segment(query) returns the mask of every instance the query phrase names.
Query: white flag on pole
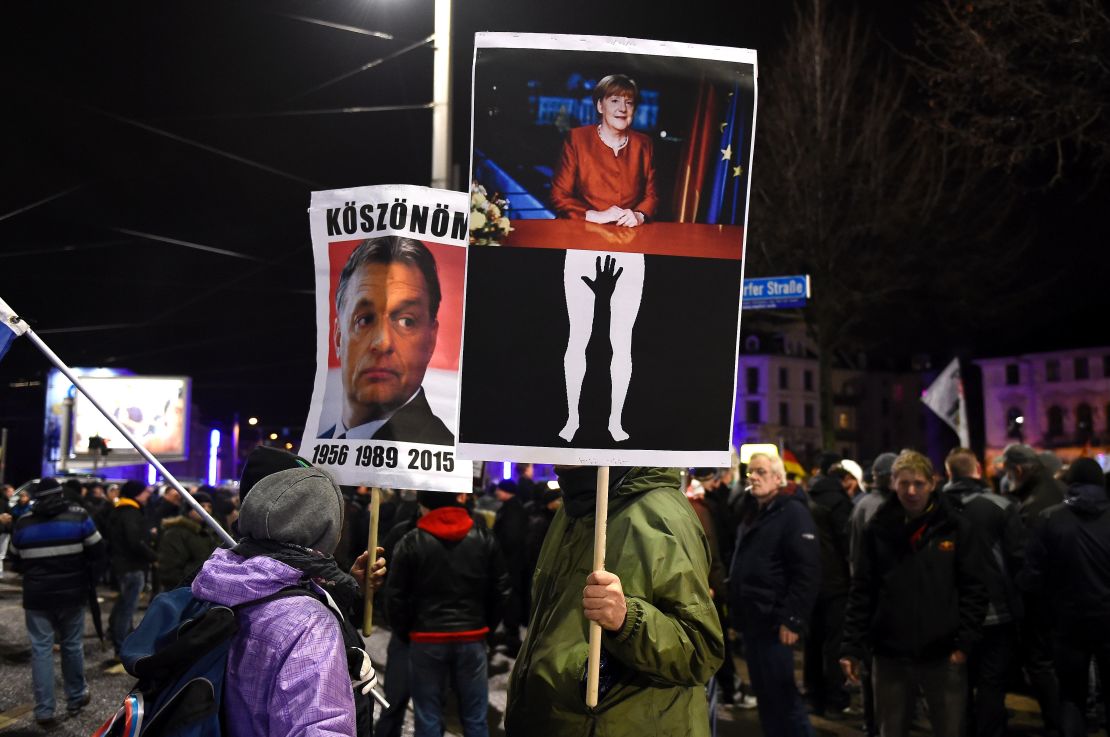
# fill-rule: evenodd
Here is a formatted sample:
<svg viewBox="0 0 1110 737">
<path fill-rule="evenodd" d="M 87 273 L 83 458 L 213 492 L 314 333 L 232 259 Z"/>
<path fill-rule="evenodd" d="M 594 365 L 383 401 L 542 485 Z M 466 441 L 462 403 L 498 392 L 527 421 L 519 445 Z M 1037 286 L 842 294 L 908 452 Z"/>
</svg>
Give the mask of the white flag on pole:
<svg viewBox="0 0 1110 737">
<path fill-rule="evenodd" d="M 970 447 L 970 441 L 966 407 L 958 360 L 954 358 L 925 391 L 921 400 L 957 433 L 961 447 Z"/>
</svg>

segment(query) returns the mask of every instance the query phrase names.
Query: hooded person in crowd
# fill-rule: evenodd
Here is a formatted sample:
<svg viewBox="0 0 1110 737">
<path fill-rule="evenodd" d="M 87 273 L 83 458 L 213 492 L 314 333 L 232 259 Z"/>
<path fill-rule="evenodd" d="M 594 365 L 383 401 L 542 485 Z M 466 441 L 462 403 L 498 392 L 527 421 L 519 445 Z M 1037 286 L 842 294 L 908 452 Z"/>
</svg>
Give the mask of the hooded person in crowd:
<svg viewBox="0 0 1110 737">
<path fill-rule="evenodd" d="M 810 621 L 811 627 L 805 642 L 804 675 L 807 697 L 813 714 L 839 716 L 849 707 L 850 697 L 844 687 L 844 677 L 839 664 L 840 640 L 849 585 L 849 560 L 850 520 L 854 507 L 844 481 L 843 463 L 852 464 L 858 473 L 858 465 L 851 461 L 840 460 L 833 454 L 824 454 L 820 473 L 809 488 L 809 506 L 818 535 L 821 571 L 819 592 Z"/>
<path fill-rule="evenodd" d="M 500 503 L 492 530 L 505 559 L 512 590 L 503 618 L 505 634 L 504 645 L 510 657 L 515 657 L 521 647 L 520 628 L 526 621 L 526 590 L 530 585 L 530 579 L 526 579 L 526 553 L 525 544 L 528 528 L 528 514 L 519 486 L 509 478 L 497 482 L 494 493 Z"/>
<path fill-rule="evenodd" d="M 68 715 L 74 715 L 91 700 L 85 677 L 83 639 L 85 628 L 85 610 L 91 584 L 99 577 L 106 556 L 101 536 L 84 508 L 65 499 L 61 485 L 51 477 L 34 482 L 32 492 L 35 503 L 31 512 L 16 521 L 13 532 L 12 553 L 22 577 L 22 590 L 26 624 L 31 641 L 34 718 L 42 727 L 55 724 L 54 667 L 53 647 L 56 635 L 60 646 L 63 679 Z"/>
<path fill-rule="evenodd" d="M 353 612 L 361 595 L 359 582 L 338 567 L 332 555 L 339 540 L 344 502 L 339 488 L 325 473 L 313 468 L 294 468 L 266 475 L 251 487 L 241 509 L 238 527 L 243 537 L 233 550 L 218 548 L 204 564 L 191 585 L 195 597 L 229 607 L 270 596 L 288 587 L 309 587 L 317 596 L 289 596 L 242 609 L 238 613 L 239 628 L 229 652 L 223 704 L 229 734 L 237 737 L 296 734 L 317 737 L 356 734 L 356 710 L 343 627 L 338 616 L 325 601 L 334 602 L 339 612 Z"/>
<path fill-rule="evenodd" d="M 1024 613 L 1019 632 L 1021 661 L 1039 707 L 1047 737 L 1056 737 L 1060 729 L 1059 685 L 1054 668 L 1051 637 L 1052 621 L 1048 603 L 1042 596 L 1026 595 L 1023 604 Z M 1003 481 L 1002 485 L 1018 503 L 1019 515 L 1030 538 L 1043 521 L 1042 512 L 1064 501 L 1064 484 L 1051 474 L 1040 454 L 1028 445 L 1014 443 L 1006 446 L 1001 456 Z"/>
<path fill-rule="evenodd" d="M 449 678 L 458 696 L 459 715 L 465 737 L 484 737 L 487 733 L 488 688 L 486 638 L 496 626 L 512 591 L 504 560 L 492 534 L 475 524 L 462 503 L 468 495 L 423 491 L 419 493 L 420 505 L 426 510 L 413 528 L 396 545 L 386 586 L 386 600 L 390 623 L 398 637 L 409 643 L 409 679 L 414 712 L 416 737 L 440 737 L 444 729 L 444 705 Z"/>
<path fill-rule="evenodd" d="M 1106 713 L 1110 715 L 1110 690 L 1107 686 L 1110 675 L 1110 521 L 1110 503 L 1103 473 L 1097 462 L 1087 457 L 1072 462 L 1066 477 L 1068 485 L 1064 503 L 1045 510 L 1027 548 L 1025 565 L 1018 578 L 1019 584 L 1032 595 L 1050 602 L 1056 672 L 1060 687 L 1061 705 L 1061 733 L 1067 737 L 1081 737 L 1087 734 L 1085 719 L 1088 695 L 1088 664 L 1094 659 L 1098 667 Z"/>
<path fill-rule="evenodd" d="M 214 532 L 203 521 L 199 513 L 186 503 L 183 514 L 162 520 L 162 533 L 159 540 L 157 574 L 164 589 L 169 591 L 198 570 L 220 543 Z M 212 513 L 212 497 L 204 492 L 199 492 L 193 497 L 208 513 Z"/>
<path fill-rule="evenodd" d="M 511 675 L 505 721 L 507 737 L 553 737 L 567 735 L 677 735 L 705 737 L 710 733 L 705 685 L 720 666 L 723 654 L 723 636 L 708 586 L 710 552 L 705 534 L 679 486 L 677 469 L 611 467 L 610 472 L 605 570 L 592 572 L 597 467 L 567 466 L 556 468 L 565 502 L 553 518 L 541 551 L 534 582 L 531 623 Z M 588 633 L 591 620 L 603 628 L 597 708 L 586 707 Z"/>
<path fill-rule="evenodd" d="M 149 527 L 143 513 L 144 506 L 151 495 L 151 488 L 142 482 L 129 479 L 122 487 L 119 498 L 107 518 L 107 535 L 111 567 L 119 586 L 119 596 L 109 617 L 109 630 L 117 661 L 124 641 L 133 628 L 133 619 L 144 584 L 146 571 L 157 559 L 157 554 L 153 546 Z"/>
</svg>

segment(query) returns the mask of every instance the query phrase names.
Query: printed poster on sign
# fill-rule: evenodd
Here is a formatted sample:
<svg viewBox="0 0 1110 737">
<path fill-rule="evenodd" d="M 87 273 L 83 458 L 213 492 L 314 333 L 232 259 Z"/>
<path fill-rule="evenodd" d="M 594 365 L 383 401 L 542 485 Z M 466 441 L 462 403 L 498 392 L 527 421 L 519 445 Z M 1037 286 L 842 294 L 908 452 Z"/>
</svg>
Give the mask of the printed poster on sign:
<svg viewBox="0 0 1110 737">
<path fill-rule="evenodd" d="M 472 216 L 459 406 L 459 453 L 464 458 L 565 464 L 728 466 L 733 424 L 741 286 L 757 86 L 756 53 L 749 50 L 619 38 L 494 33 L 476 35 L 471 176 Z"/>
<path fill-rule="evenodd" d="M 459 461 L 455 456 L 457 390 L 466 250 L 468 198 L 465 194 L 403 184 L 313 192 L 309 212 L 315 269 L 317 330 L 317 373 L 300 454 L 332 473 L 340 484 L 462 492 L 472 491 L 472 463 Z"/>
</svg>

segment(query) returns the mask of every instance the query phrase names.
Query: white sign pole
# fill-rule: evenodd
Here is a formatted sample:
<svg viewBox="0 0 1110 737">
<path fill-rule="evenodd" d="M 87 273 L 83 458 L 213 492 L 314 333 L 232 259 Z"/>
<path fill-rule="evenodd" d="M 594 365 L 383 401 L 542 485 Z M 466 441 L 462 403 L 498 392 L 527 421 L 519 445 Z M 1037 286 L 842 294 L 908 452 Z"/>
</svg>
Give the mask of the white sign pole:
<svg viewBox="0 0 1110 737">
<path fill-rule="evenodd" d="M 593 571 L 604 571 L 605 563 L 606 532 L 610 466 L 599 466 L 597 471 Z M 586 704 L 591 708 L 597 707 L 602 630 L 599 622 L 591 621 L 589 628 L 589 643 Z"/>
</svg>

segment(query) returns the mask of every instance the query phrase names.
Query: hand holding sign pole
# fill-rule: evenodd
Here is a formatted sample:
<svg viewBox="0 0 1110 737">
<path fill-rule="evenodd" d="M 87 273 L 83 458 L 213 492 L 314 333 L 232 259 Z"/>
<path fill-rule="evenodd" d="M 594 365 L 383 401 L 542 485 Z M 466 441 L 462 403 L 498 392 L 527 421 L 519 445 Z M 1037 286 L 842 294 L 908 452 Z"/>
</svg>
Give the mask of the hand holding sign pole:
<svg viewBox="0 0 1110 737">
<path fill-rule="evenodd" d="M 593 570 L 597 571 L 604 570 L 605 562 L 606 531 L 609 481 L 609 466 L 601 466 L 597 469 Z M 597 707 L 602 631 L 601 624 L 591 620 L 589 628 L 589 640 L 586 705 L 591 708 Z"/>
</svg>

